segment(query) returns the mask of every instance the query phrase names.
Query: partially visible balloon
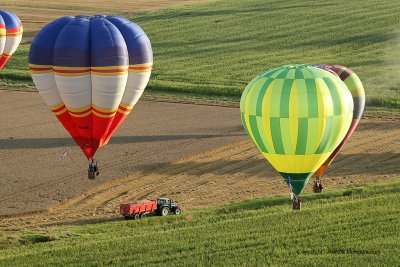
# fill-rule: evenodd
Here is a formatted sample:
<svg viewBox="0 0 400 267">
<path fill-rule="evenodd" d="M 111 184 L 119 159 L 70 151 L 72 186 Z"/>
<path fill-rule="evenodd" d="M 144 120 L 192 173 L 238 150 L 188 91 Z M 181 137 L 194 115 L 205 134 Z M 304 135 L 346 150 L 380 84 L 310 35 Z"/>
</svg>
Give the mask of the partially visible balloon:
<svg viewBox="0 0 400 267">
<path fill-rule="evenodd" d="M 352 96 L 354 105 L 353 118 L 349 129 L 342 141 L 329 157 L 314 174 L 315 177 L 319 177 L 323 175 L 323 174 L 338 154 L 344 145 L 353 133 L 359 122 L 362 116 L 364 110 L 365 104 L 365 95 L 364 88 L 361 81 L 357 75 L 350 69 L 343 66 L 335 65 L 317 65 L 318 68 L 331 72 L 335 73 L 347 86 Z"/>
<path fill-rule="evenodd" d="M 40 94 L 44 100 L 81 148 L 88 159 L 92 159 L 98 148 L 107 144 L 112 135 L 130 112 L 142 94 L 149 80 L 152 67 L 153 56 L 150 42 L 144 31 L 136 24 L 124 18 L 113 16 L 96 15 L 91 17 L 87 16 L 63 17 L 45 26 L 38 34 L 32 43 L 29 58 L 29 65 L 33 80 Z"/>
<path fill-rule="evenodd" d="M 353 102 L 347 86 L 336 76 L 318 68 L 306 65 L 287 65 L 267 71 L 259 75 L 248 84 L 242 95 L 240 105 L 242 122 L 247 133 L 262 153 L 271 164 L 284 178 L 286 182 L 291 184 L 294 195 L 299 195 L 313 174 L 329 156 L 339 144 L 349 129 L 353 112 Z"/>
<path fill-rule="evenodd" d="M 13 13 L 9 11 L 4 10 L 0 10 L 0 56 L 1 54 L 0 61 L 0 71 L 4 67 L 16 50 L 20 43 L 22 38 L 23 30 L 22 24 L 19 18 Z"/>
</svg>

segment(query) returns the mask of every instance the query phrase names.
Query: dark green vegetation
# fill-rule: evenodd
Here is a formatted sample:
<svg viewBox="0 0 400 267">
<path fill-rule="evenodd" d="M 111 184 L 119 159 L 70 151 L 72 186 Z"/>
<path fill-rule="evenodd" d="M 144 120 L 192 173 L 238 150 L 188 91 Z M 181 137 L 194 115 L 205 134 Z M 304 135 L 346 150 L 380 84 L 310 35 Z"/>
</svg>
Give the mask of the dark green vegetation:
<svg viewBox="0 0 400 267">
<path fill-rule="evenodd" d="M 398 198 L 400 191 L 400 180 L 391 183 L 351 188 L 320 194 L 310 194 L 303 197 L 303 209 L 299 211 L 292 211 L 287 196 L 253 200 L 217 208 L 187 212 L 179 216 L 151 217 L 137 221 L 118 219 L 111 222 L 81 225 L 50 229 L 51 233 L 21 234 L 13 237 L 20 242 L 11 243 L 7 246 L 3 245 L 4 250 L 0 251 L 0 265 L 7 266 L 42 265 L 49 266 L 99 266 L 108 265 L 121 266 L 166 265 L 171 266 L 220 265 L 229 266 L 235 265 L 320 266 L 332 265 L 343 266 L 398 266 L 400 262 L 398 256 L 400 252 L 399 217 Z"/>
<path fill-rule="evenodd" d="M 246 84 L 259 73 L 270 68 L 290 63 L 316 63 L 337 64 L 350 67 L 357 73 L 363 82 L 367 93 L 367 105 L 390 108 L 400 108 L 400 1 L 387 0 L 327 1 L 275 1 L 253 0 L 249 1 L 231 0 L 151 13 L 133 18 L 147 33 L 152 42 L 155 57 L 153 74 L 147 90 L 192 93 L 216 97 L 221 96 L 239 98 Z M 27 68 L 28 45 L 23 45 L 0 75 L 2 85 L 33 86 Z"/>
</svg>

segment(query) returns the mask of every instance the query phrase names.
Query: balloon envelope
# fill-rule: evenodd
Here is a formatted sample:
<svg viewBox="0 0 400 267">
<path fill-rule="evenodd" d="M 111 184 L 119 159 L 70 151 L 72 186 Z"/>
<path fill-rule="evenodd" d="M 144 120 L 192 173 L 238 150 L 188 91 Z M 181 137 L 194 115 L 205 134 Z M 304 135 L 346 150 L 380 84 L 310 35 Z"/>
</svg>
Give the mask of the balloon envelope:
<svg viewBox="0 0 400 267">
<path fill-rule="evenodd" d="M 14 53 L 19 45 L 22 39 L 23 29 L 22 24 L 19 18 L 13 13 L 9 11 L 4 10 L 0 10 L 0 56 L 1 54 L 0 61 L 0 70 L 2 69 Z"/>
<path fill-rule="evenodd" d="M 33 80 L 40 94 L 44 100 L 81 148 L 88 159 L 92 159 L 97 149 L 107 143 L 112 135 L 132 109 L 142 94 L 150 77 L 153 59 L 151 45 L 147 36 L 139 26 L 124 18 L 113 16 L 96 15 L 91 17 L 85 16 L 63 17 L 49 24 L 42 29 L 32 43 L 29 56 L 29 65 Z"/>
<path fill-rule="evenodd" d="M 314 176 L 319 177 L 323 175 L 323 174 L 339 153 L 342 148 L 347 141 L 353 133 L 359 122 L 363 113 L 365 105 L 365 93 L 364 88 L 361 81 L 357 75 L 350 69 L 343 66 L 335 65 L 319 65 L 316 67 L 327 71 L 332 72 L 338 76 L 347 86 L 352 96 L 354 106 L 353 113 L 352 121 L 349 129 L 342 141 L 332 153 L 329 157 L 321 166 L 315 173 Z"/>
<path fill-rule="evenodd" d="M 344 83 L 336 76 L 326 71 L 308 65 L 289 65 L 267 71 L 259 75 L 250 82 L 242 94 L 240 106 L 242 122 L 247 133 L 262 153 L 271 164 L 284 178 L 288 184 L 289 180 L 294 194 L 299 195 L 313 174 L 329 156 L 341 141 L 349 129 L 353 112 L 353 102 L 349 91 Z"/>
</svg>

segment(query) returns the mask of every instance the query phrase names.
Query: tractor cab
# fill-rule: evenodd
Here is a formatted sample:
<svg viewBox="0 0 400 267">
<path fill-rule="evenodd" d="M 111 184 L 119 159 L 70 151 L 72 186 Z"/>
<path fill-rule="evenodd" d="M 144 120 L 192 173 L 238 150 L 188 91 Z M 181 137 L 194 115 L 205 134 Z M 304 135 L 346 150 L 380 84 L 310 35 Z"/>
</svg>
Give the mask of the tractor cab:
<svg viewBox="0 0 400 267">
<path fill-rule="evenodd" d="M 181 212 L 181 210 L 178 204 L 175 202 L 168 198 L 158 198 L 157 201 L 157 210 L 158 212 L 161 216 L 165 216 L 171 213 L 178 214 L 182 213 Z"/>
</svg>

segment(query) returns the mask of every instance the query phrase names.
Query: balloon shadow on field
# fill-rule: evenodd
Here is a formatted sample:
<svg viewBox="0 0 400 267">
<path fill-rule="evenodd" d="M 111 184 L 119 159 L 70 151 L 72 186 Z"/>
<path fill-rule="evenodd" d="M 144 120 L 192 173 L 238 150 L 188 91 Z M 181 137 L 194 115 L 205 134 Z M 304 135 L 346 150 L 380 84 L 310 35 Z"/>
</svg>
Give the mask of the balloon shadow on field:
<svg viewBox="0 0 400 267">
<path fill-rule="evenodd" d="M 384 33 L 380 34 L 370 34 L 355 36 L 346 37 L 342 36 L 335 39 L 328 39 L 316 41 L 315 40 L 311 41 L 306 41 L 301 45 L 310 46 L 322 46 L 322 47 L 326 46 L 339 45 L 355 43 L 360 44 L 358 45 L 364 44 L 379 43 L 383 43 L 398 38 L 398 35 L 395 33 Z"/>
<path fill-rule="evenodd" d="M 222 159 L 214 161 L 202 162 L 198 162 L 192 161 L 180 163 L 168 163 L 162 164 L 149 171 L 153 173 L 172 175 L 176 175 L 184 173 L 189 175 L 200 176 L 207 174 L 220 175 L 241 175 L 243 178 L 251 176 L 259 176 L 267 179 L 281 175 L 260 155 L 242 160 L 236 160 Z M 334 177 L 345 177 L 353 175 L 377 175 L 400 174 L 399 168 L 400 164 L 400 153 L 387 152 L 375 154 L 366 153 L 339 155 L 328 169 L 325 176 Z"/>
<path fill-rule="evenodd" d="M 109 144 L 116 144 L 139 143 L 156 142 L 175 141 L 180 140 L 203 139 L 207 139 L 223 137 L 234 137 L 245 136 L 244 132 L 240 133 L 210 134 L 174 135 L 168 135 L 126 136 L 115 136 L 111 138 Z M 0 150 L 5 149 L 33 149 L 62 147 L 69 146 L 67 147 L 76 146 L 74 142 L 71 137 L 61 138 L 16 138 L 10 137 L 7 139 L 0 139 Z"/>
<path fill-rule="evenodd" d="M 274 6 L 268 5 L 253 7 L 255 6 L 250 6 L 240 9 L 236 8 L 227 9 L 225 5 L 223 9 L 201 9 L 184 11 L 180 10 L 176 11 L 152 14 L 148 15 L 143 19 L 137 19 L 136 23 L 149 20 L 168 20 L 177 17 L 181 19 L 187 17 L 191 19 L 197 17 L 207 17 L 207 20 L 214 16 L 232 15 L 247 14 L 251 14 L 255 12 L 260 12 L 264 13 L 273 12 L 280 12 L 284 13 L 289 10 L 296 9 L 307 9 L 311 7 L 323 7 L 336 6 L 339 4 L 331 3 L 322 3 L 308 4 L 288 5 L 280 6 L 280 4 L 285 4 L 288 2 L 284 0 L 274 2 Z"/>
</svg>

